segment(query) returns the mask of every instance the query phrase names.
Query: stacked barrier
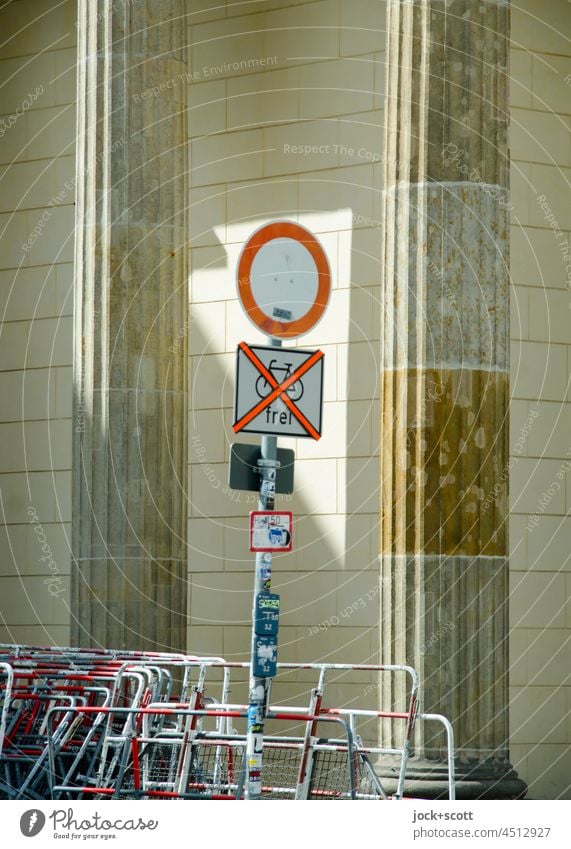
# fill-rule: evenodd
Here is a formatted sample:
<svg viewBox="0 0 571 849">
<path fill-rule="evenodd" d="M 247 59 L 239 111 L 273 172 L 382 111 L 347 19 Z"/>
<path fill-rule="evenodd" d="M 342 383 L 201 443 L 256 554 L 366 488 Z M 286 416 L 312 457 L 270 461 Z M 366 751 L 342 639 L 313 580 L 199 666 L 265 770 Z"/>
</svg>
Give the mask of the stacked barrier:
<svg viewBox="0 0 571 849">
<path fill-rule="evenodd" d="M 0 645 L 0 797 L 11 799 L 241 799 L 244 795 L 247 705 L 230 701 L 232 683 L 244 686 L 249 664 L 227 662 L 223 659 L 158 653 L 124 652 Z M 270 705 L 266 717 L 276 731 L 263 737 L 262 799 L 357 800 L 401 799 L 404 794 L 407 764 L 415 722 L 424 720 L 439 721 L 447 732 L 449 759 L 449 797 L 454 799 L 454 764 L 452 727 L 444 717 L 419 713 L 418 678 L 414 670 L 405 666 L 323 664 L 278 664 L 278 676 L 315 674 L 317 679 L 305 706 Z M 399 711 L 376 711 L 325 706 L 325 696 L 331 677 L 351 671 L 405 677 L 406 702 Z M 402 723 L 402 745 L 394 749 L 364 743 L 363 728 L 376 728 L 383 717 Z M 378 760 L 389 755 L 397 765 L 397 790 L 389 797 L 378 774 Z"/>
</svg>

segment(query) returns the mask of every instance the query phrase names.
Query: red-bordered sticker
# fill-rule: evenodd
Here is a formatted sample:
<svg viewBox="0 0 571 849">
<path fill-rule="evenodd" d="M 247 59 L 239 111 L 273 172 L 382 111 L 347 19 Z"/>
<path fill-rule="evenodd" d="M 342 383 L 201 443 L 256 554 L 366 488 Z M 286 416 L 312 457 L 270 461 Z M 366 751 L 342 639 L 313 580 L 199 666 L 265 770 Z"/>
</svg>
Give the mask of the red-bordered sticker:
<svg viewBox="0 0 571 849">
<path fill-rule="evenodd" d="M 292 529 L 293 517 L 291 511 L 251 511 L 250 516 L 250 552 L 288 552 L 292 550 Z"/>
</svg>

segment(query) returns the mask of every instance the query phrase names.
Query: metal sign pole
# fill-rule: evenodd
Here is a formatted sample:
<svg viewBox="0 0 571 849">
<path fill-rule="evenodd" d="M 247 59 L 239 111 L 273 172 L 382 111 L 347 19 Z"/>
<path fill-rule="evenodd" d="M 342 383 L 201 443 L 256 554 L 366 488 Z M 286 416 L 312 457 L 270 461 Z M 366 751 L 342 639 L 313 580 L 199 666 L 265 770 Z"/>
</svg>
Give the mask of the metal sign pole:
<svg viewBox="0 0 571 849">
<path fill-rule="evenodd" d="M 244 246 L 237 267 L 237 292 L 247 317 L 257 328 L 268 335 L 269 348 L 282 346 L 282 338 L 293 339 L 303 335 L 315 326 L 325 311 L 331 291 L 331 276 L 327 256 L 315 236 L 305 228 L 292 221 L 276 221 L 265 225 L 254 232 Z M 234 431 L 262 433 L 261 454 L 257 464 L 260 476 L 259 511 L 274 511 L 277 472 L 279 468 L 277 434 L 318 439 L 321 435 L 321 412 L 323 352 L 292 351 L 291 361 L 277 368 L 275 356 L 266 364 L 255 354 L 252 347 L 243 343 L 238 348 Z M 262 799 L 262 763 L 264 722 L 269 698 L 269 683 L 276 673 L 279 614 L 279 597 L 271 592 L 272 550 L 256 552 L 249 696 L 247 728 L 245 799 Z M 246 378 L 248 399 L 241 411 L 240 374 L 241 358 Z M 320 403 L 307 406 L 307 400 L 317 396 Z M 277 543 L 280 533 L 268 539 Z M 311 391 L 312 384 L 316 384 L 320 392 Z M 276 369 L 284 375 L 278 380 Z M 230 478 L 234 477 L 231 461 Z M 298 404 L 305 394 L 303 406 Z"/>
<path fill-rule="evenodd" d="M 255 674 L 258 666 L 258 645 L 261 640 L 256 628 L 258 601 L 261 594 L 269 592 L 271 587 L 272 553 L 256 553 L 252 619 L 252 634 L 249 691 L 249 703 L 247 725 L 245 799 L 250 800 L 261 800 L 262 782 L 262 761 L 264 722 L 267 706 L 267 698 L 271 677 Z M 280 464 L 277 458 L 277 436 L 261 436 L 261 457 L 258 461 L 260 472 L 259 510 L 273 510 L 275 503 L 275 491 L 277 470 Z M 281 347 L 281 339 L 270 338 L 268 344 Z M 273 657 L 273 665 L 277 658 Z"/>
</svg>

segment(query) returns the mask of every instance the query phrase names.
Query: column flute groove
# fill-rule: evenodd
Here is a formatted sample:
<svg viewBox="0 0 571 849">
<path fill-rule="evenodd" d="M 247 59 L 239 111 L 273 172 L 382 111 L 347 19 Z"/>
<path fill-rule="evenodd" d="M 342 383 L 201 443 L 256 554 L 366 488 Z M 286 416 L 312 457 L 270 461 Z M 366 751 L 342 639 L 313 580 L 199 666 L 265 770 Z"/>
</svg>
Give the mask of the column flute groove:
<svg viewBox="0 0 571 849">
<path fill-rule="evenodd" d="M 187 231 L 186 21 L 184 0 L 140 0 L 136 3 L 113 3 L 108 0 L 80 0 L 78 7 L 78 88 L 76 233 L 74 331 L 74 397 L 72 535 L 72 641 L 76 644 L 133 649 L 182 650 L 186 647 L 187 471 L 188 363 L 185 325 L 188 306 Z"/>
<path fill-rule="evenodd" d="M 456 728 L 459 798 L 518 796 L 526 790 L 509 763 L 507 711 L 508 687 L 508 537 L 509 276 L 508 272 L 509 176 L 507 76 L 509 37 L 509 2 L 497 0 L 389 0 L 387 14 L 387 64 L 383 254 L 381 421 L 381 648 L 383 663 L 408 663 L 420 671 L 426 711 L 447 714 Z M 437 796 L 443 791 L 445 768 L 444 736 L 418 723 L 412 772 L 414 794 Z M 396 746 L 401 731 L 391 720 L 382 721 L 383 743 Z M 395 703 L 405 696 L 397 684 L 382 684 L 383 704 Z"/>
</svg>

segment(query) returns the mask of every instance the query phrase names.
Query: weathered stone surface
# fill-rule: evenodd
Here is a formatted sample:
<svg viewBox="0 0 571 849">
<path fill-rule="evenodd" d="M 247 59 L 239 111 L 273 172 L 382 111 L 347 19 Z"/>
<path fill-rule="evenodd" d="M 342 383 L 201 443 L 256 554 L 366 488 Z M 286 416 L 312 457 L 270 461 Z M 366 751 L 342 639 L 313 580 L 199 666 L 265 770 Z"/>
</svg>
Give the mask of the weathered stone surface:
<svg viewBox="0 0 571 849">
<path fill-rule="evenodd" d="M 73 535 L 72 615 L 74 643 L 161 650 L 185 648 L 186 606 L 187 351 L 185 325 L 188 300 L 186 245 L 186 147 L 184 2 L 168 0 L 112 4 L 98 1 L 79 3 L 78 173 L 75 320 Z"/>
<path fill-rule="evenodd" d="M 382 600 L 381 647 L 383 663 L 408 663 L 420 671 L 424 696 L 423 710 L 444 713 L 454 722 L 460 774 L 469 777 L 467 795 L 479 795 L 509 775 L 509 796 L 522 790 L 509 765 L 507 710 L 508 659 L 507 646 L 507 552 L 509 351 L 508 244 L 507 52 L 509 35 L 509 3 L 497 0 L 393 0 L 388 5 L 387 86 L 385 163 L 383 322 L 381 405 L 381 536 Z M 418 763 L 440 763 L 445 756 L 443 737 L 420 723 L 414 741 Z M 382 680 L 384 705 L 402 700 L 401 684 Z M 402 729 L 385 719 L 381 732 L 387 746 L 402 738 Z M 425 769 L 426 785 L 445 776 Z"/>
<path fill-rule="evenodd" d="M 419 550 L 426 554 L 507 556 L 507 524 L 509 468 L 507 438 L 508 375 L 504 372 L 481 369 L 408 369 L 397 371 L 384 369 L 382 394 L 393 399 L 391 407 L 383 406 L 382 431 L 385 463 L 382 481 L 381 517 L 382 525 L 382 552 L 412 553 Z M 403 496 L 399 500 L 393 490 L 397 481 Z"/>
</svg>

